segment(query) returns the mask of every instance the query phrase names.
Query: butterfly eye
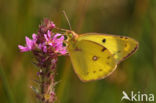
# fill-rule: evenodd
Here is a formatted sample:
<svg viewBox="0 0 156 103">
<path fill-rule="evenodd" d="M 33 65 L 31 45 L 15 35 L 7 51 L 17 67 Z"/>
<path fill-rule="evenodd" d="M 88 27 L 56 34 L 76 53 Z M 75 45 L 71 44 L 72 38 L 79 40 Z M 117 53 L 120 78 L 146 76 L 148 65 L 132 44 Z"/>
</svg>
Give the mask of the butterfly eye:
<svg viewBox="0 0 156 103">
<path fill-rule="evenodd" d="M 102 41 L 104 44 L 106 41 L 105 37 Z"/>
</svg>

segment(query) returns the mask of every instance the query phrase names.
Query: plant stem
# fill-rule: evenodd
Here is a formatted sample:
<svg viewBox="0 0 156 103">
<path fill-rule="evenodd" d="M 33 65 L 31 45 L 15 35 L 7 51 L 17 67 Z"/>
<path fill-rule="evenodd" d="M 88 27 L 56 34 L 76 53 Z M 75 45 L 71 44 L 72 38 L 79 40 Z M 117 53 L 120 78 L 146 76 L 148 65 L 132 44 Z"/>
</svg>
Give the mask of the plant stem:
<svg viewBox="0 0 156 103">
<path fill-rule="evenodd" d="M 44 81 L 45 83 L 44 78 L 44 74 L 45 74 L 41 68 L 42 73 L 41 71 L 41 83 L 40 87 L 41 91 L 41 101 L 44 103 Z"/>
</svg>

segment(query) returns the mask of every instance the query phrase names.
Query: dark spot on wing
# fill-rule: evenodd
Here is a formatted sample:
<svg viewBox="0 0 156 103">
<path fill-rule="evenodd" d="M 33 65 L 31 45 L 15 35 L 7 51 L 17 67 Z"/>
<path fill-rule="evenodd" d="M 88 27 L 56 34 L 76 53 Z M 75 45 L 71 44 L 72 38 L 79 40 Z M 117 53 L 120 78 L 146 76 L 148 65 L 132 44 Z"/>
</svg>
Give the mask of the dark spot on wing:
<svg viewBox="0 0 156 103">
<path fill-rule="evenodd" d="M 93 71 L 93 73 L 96 73 L 96 71 Z"/>
<path fill-rule="evenodd" d="M 104 44 L 106 41 L 105 37 L 102 41 Z"/>
<path fill-rule="evenodd" d="M 120 36 L 120 38 L 128 39 L 128 37 Z"/>
<path fill-rule="evenodd" d="M 81 51 L 81 49 L 77 47 L 76 46 L 75 51 Z"/>
<path fill-rule="evenodd" d="M 109 65 L 108 61 L 106 64 Z"/>
<path fill-rule="evenodd" d="M 104 46 L 103 49 L 100 51 L 104 52 L 106 49 Z"/>
<path fill-rule="evenodd" d="M 93 56 L 92 59 L 94 61 L 98 60 L 98 57 L 97 56 Z"/>
<path fill-rule="evenodd" d="M 110 59 L 110 56 L 108 56 L 107 59 Z"/>
<path fill-rule="evenodd" d="M 127 44 L 125 44 L 125 47 L 127 47 Z"/>
<path fill-rule="evenodd" d="M 116 52 L 118 53 L 122 52 L 120 51 L 120 50 Z"/>
<path fill-rule="evenodd" d="M 100 72 L 104 70 L 100 69 L 99 69 Z"/>
<path fill-rule="evenodd" d="M 115 56 L 117 54 L 112 54 L 112 56 Z"/>
<path fill-rule="evenodd" d="M 125 39 L 128 39 L 128 37 L 125 37 Z"/>
<path fill-rule="evenodd" d="M 89 73 L 90 72 L 85 73 L 88 75 Z"/>
</svg>

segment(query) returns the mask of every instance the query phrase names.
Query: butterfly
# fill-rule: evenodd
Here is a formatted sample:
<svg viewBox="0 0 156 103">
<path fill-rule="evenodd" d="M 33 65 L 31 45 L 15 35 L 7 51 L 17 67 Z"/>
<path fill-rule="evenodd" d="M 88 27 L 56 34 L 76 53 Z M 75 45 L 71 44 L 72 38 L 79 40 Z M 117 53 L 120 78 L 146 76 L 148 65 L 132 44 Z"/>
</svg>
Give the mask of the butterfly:
<svg viewBox="0 0 156 103">
<path fill-rule="evenodd" d="M 67 34 L 69 36 L 67 48 L 74 70 L 77 75 L 80 79 L 81 81 L 86 82 L 101 79 L 103 79 L 108 76 L 116 69 L 118 64 L 122 61 L 124 60 L 131 55 L 137 50 L 139 43 L 135 40 L 129 37 L 123 36 L 112 35 L 106 34 L 95 33 L 91 33 L 81 34 L 79 35 L 72 31 L 68 31 Z"/>
</svg>

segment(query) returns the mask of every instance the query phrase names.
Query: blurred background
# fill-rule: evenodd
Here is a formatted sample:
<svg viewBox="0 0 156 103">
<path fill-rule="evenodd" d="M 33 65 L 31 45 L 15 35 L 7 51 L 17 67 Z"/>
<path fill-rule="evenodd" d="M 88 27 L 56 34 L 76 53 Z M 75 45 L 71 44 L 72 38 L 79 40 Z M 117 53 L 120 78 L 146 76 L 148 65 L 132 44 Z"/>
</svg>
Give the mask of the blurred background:
<svg viewBox="0 0 156 103">
<path fill-rule="evenodd" d="M 36 33 L 38 29 L 38 26 L 42 20 L 46 17 L 51 19 L 59 27 L 69 29 L 67 22 L 61 10 L 65 10 L 68 16 L 73 30 L 78 33 L 95 32 L 129 36 L 139 41 L 140 44 L 137 52 L 119 65 L 115 72 L 104 80 L 100 80 L 86 83 L 82 83 L 73 71 L 69 57 L 60 57 L 57 67 L 57 73 L 56 80 L 60 82 L 56 87 L 57 103 L 120 103 L 122 95 L 122 91 L 126 91 L 129 95 L 133 90 L 136 94 L 139 90 L 141 94 L 142 93 L 151 93 L 156 95 L 156 34 L 156 0 L 0 0 L 0 103 L 37 103 L 34 96 L 33 92 L 30 87 L 34 82 L 32 80 L 36 78 L 36 72 L 39 70 L 32 63 L 33 59 L 31 53 L 20 53 L 17 47 L 18 44 L 25 44 L 25 36 L 31 37 L 32 33 Z M 124 103 L 129 103 L 129 101 L 121 101 Z M 152 103 L 156 103 L 156 101 Z"/>
</svg>

